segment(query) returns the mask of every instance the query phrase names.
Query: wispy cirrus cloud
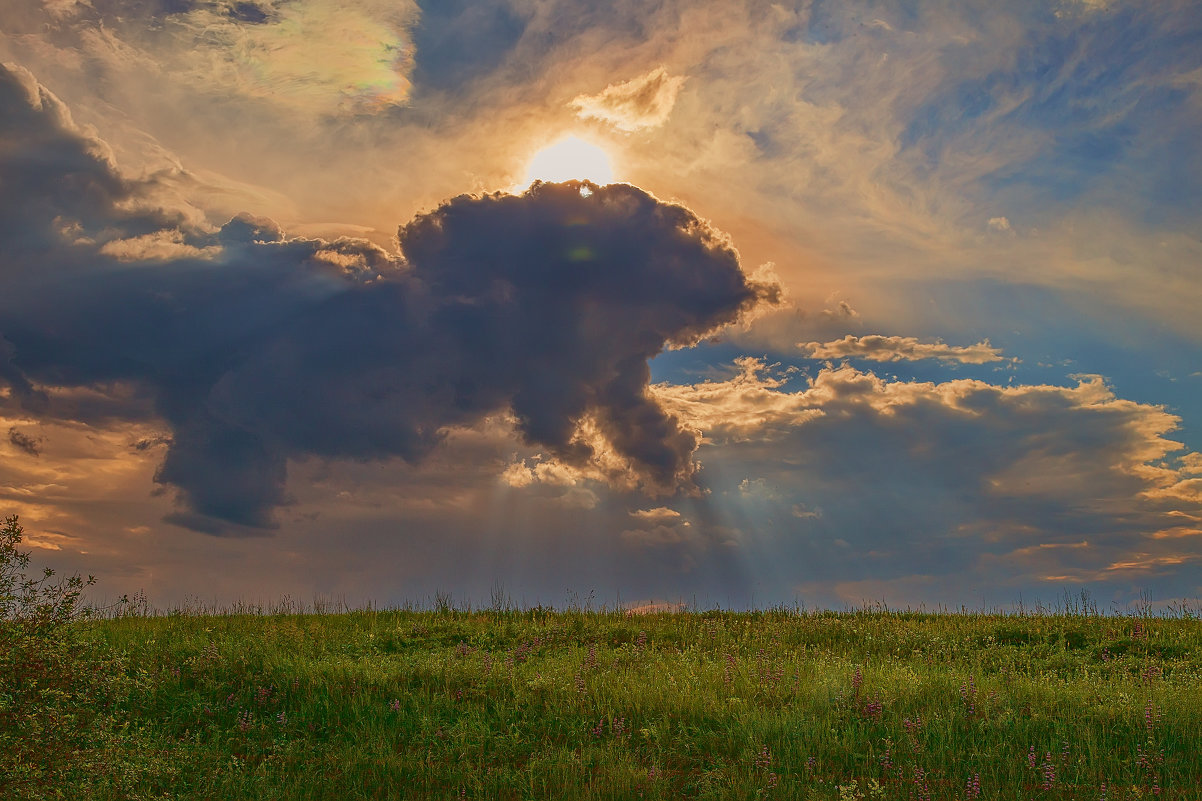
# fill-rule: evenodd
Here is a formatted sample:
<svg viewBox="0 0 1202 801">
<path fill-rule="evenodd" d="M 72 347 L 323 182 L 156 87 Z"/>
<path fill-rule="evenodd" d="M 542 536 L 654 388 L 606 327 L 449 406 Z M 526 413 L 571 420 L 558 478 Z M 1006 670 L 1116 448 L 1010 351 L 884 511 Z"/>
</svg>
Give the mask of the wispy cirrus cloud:
<svg viewBox="0 0 1202 801">
<path fill-rule="evenodd" d="M 419 16 L 415 4 L 368 1 L 351 7 L 323 0 L 248 0 L 241 2 L 194 0 L 178 3 L 146 3 L 138 15 L 109 0 L 88 3 L 44 4 L 42 25 L 31 25 L 38 12 L 29 11 L 28 28 L 65 52 L 89 60 L 110 73 L 109 78 L 131 78 L 134 73 L 150 71 L 166 82 L 186 84 L 199 93 L 260 102 L 307 114 L 336 114 L 373 112 L 407 102 L 414 51 L 406 33 Z"/>
<path fill-rule="evenodd" d="M 580 95 L 573 99 L 570 104 L 582 118 L 599 120 L 610 124 L 622 131 L 631 132 L 662 126 L 668 119 L 686 77 L 669 75 L 667 69 L 661 66 L 644 75 L 622 83 L 611 84 L 596 95 Z"/>
<path fill-rule="evenodd" d="M 301 0 L 294 2 L 259 0 L 252 2 L 197 2 L 181 13 L 168 16 L 164 29 L 176 40 L 175 64 L 198 85 L 212 92 L 235 93 L 267 102 L 285 104 L 308 113 L 371 112 L 406 102 L 410 89 L 409 75 L 414 52 L 405 32 L 417 17 L 417 8 L 409 2 L 366 2 L 349 6 L 323 0 Z"/>
</svg>

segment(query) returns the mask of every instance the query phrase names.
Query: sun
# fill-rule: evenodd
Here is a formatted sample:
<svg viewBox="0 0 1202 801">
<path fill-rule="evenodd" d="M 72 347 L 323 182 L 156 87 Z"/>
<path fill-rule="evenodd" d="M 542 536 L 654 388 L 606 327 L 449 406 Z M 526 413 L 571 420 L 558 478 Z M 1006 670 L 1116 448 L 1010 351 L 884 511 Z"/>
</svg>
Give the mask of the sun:
<svg viewBox="0 0 1202 801">
<path fill-rule="evenodd" d="M 561 139 L 536 153 L 528 165 L 526 179 L 527 185 L 535 181 L 558 182 L 573 180 L 587 180 L 600 185 L 612 183 L 614 179 L 612 163 L 610 157 L 601 147 L 574 136 Z"/>
</svg>

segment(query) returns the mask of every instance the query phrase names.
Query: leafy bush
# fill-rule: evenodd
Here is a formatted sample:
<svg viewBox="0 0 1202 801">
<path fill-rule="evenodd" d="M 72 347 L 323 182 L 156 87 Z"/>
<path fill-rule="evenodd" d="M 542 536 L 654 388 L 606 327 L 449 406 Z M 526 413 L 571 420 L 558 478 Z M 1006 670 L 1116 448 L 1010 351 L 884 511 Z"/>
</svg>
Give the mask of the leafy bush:
<svg viewBox="0 0 1202 801">
<path fill-rule="evenodd" d="M 55 572 L 47 567 L 39 578 L 26 577 L 30 554 L 18 550 L 23 531 L 16 516 L 9 516 L 0 528 L 0 798 L 22 799 L 68 797 L 81 778 L 94 774 L 98 743 L 102 740 L 122 670 L 116 659 L 83 636 L 78 623 L 92 612 L 81 604 L 82 589 L 94 583 L 94 577 L 55 579 Z"/>
</svg>

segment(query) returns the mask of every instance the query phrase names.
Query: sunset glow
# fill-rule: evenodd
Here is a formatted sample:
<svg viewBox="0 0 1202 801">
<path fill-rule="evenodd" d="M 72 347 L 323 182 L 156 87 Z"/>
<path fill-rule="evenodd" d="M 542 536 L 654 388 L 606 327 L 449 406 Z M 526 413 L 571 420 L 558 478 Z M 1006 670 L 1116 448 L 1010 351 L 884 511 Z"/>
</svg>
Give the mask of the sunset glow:
<svg viewBox="0 0 1202 801">
<path fill-rule="evenodd" d="M 1088 588 L 1103 606 L 1202 598 L 1202 124 L 1202 4 L 1195 0 L 879 0 L 590 4 L 581 0 L 459 2 L 296 0 L 144 3 L 5 0 L 0 36 L 0 516 L 19 515 L 35 553 L 64 574 L 96 574 L 109 598 L 144 589 L 152 603 L 328 594 L 400 604 L 445 593 L 478 604 L 498 585 L 529 603 L 562 603 L 566 591 L 649 606 L 695 597 L 699 606 L 963 605 L 1004 608 Z"/>
<path fill-rule="evenodd" d="M 601 147 L 574 136 L 570 136 L 554 143 L 536 153 L 528 166 L 526 178 L 527 185 L 536 180 L 547 182 L 559 182 L 571 180 L 586 180 L 601 185 L 612 183 L 614 176 L 611 158 Z"/>
</svg>

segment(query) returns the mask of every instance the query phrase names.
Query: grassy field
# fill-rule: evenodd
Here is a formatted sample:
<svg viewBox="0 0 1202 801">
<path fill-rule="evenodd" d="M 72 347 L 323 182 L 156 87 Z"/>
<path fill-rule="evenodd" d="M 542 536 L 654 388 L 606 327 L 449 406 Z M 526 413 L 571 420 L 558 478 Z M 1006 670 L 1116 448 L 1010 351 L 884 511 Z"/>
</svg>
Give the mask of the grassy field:
<svg viewBox="0 0 1202 801">
<path fill-rule="evenodd" d="M 802 612 L 633 614 L 553 610 L 461 611 L 445 608 L 434 611 L 375 611 L 327 614 L 129 616 L 70 625 L 113 663 L 122 680 L 96 715 L 103 730 L 75 755 L 80 766 L 52 784 L 11 785 L 9 792 L 81 798 L 294 799 L 792 798 L 810 799 L 1202 799 L 1202 622 L 1189 617 Z"/>
</svg>

